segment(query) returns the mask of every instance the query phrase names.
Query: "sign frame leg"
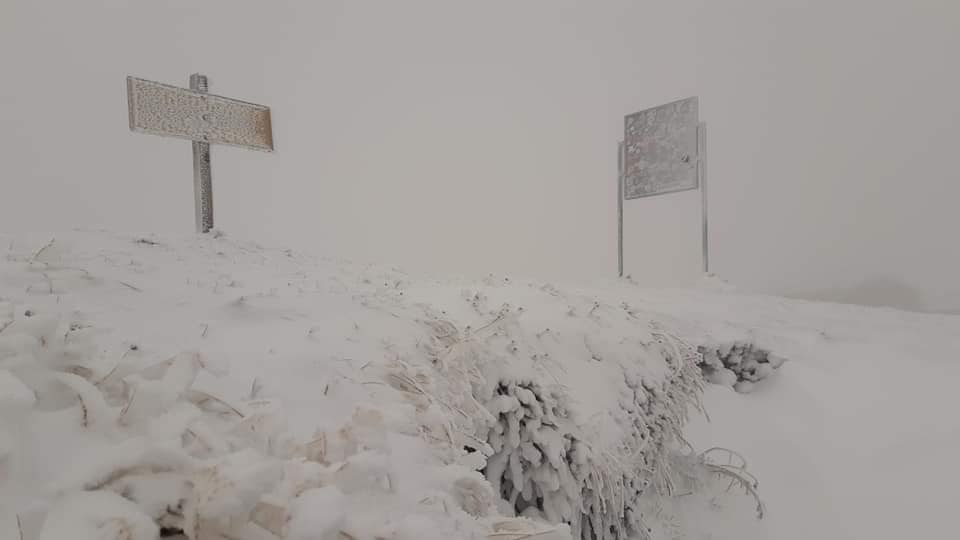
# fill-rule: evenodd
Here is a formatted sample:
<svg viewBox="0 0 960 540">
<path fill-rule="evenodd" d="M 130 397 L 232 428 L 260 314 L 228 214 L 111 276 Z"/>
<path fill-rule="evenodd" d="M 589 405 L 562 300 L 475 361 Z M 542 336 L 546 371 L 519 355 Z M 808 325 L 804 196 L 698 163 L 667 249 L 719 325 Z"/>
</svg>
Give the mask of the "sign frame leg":
<svg viewBox="0 0 960 540">
<path fill-rule="evenodd" d="M 618 164 L 617 187 L 618 250 L 618 277 L 623 278 L 624 274 L 624 241 L 623 220 L 624 166 L 624 142 L 618 142 Z"/>
<path fill-rule="evenodd" d="M 709 245 L 708 199 L 707 190 L 707 174 L 706 167 L 707 163 L 706 144 L 706 122 L 699 122 L 697 128 L 698 160 L 698 170 L 701 195 L 702 219 L 702 248 L 703 270 L 704 274 L 710 274 Z"/>
</svg>

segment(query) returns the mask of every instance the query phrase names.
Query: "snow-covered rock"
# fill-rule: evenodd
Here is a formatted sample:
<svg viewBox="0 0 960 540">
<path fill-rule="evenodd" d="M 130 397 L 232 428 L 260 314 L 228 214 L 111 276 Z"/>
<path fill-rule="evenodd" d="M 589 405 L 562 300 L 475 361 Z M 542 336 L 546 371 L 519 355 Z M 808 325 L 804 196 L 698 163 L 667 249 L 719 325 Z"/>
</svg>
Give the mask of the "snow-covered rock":
<svg viewBox="0 0 960 540">
<path fill-rule="evenodd" d="M 699 345 L 698 350 L 701 356 L 699 362 L 706 380 L 715 384 L 732 387 L 742 393 L 749 393 L 758 382 L 769 377 L 782 366 L 786 359 L 779 356 L 748 342 L 733 342 L 716 345 L 712 344 Z"/>
</svg>

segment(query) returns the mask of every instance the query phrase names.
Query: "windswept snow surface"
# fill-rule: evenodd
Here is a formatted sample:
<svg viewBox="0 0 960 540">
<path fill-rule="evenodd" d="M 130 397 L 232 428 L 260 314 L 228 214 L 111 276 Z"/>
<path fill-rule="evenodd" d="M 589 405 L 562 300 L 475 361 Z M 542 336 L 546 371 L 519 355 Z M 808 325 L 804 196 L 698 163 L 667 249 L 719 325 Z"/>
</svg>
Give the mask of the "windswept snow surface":
<svg viewBox="0 0 960 540">
<path fill-rule="evenodd" d="M 751 394 L 741 395 L 723 387 L 709 385 L 704 400 L 711 422 L 695 416 L 685 433 L 699 449 L 716 445 L 736 450 L 748 460 L 750 469 L 761 481 L 760 492 L 768 511 L 760 524 L 743 522 L 738 514 L 693 511 L 686 522 L 703 532 L 702 538 L 837 539 L 889 540 L 907 538 L 955 538 L 958 530 L 953 515 L 960 497 L 960 466 L 955 462 L 960 446 L 960 317 L 911 313 L 887 309 L 706 292 L 645 290 L 636 294 L 644 308 L 691 324 L 691 337 L 699 331 L 715 339 L 746 339 L 789 359 L 771 379 L 761 382 Z"/>
<path fill-rule="evenodd" d="M 650 345 L 659 332 L 676 335 L 692 345 L 747 342 L 789 360 L 748 395 L 710 384 L 704 397 L 710 423 L 693 411 L 685 435 L 699 451 L 718 445 L 740 453 L 758 479 L 766 513 L 758 522 L 753 499 L 717 480 L 651 503 L 645 517 L 657 539 L 852 539 L 951 538 L 957 532 L 950 514 L 960 482 L 960 397 L 960 318 L 738 295 L 725 285 L 696 290 L 645 290 L 627 282 L 611 282 L 588 288 L 564 287 L 494 276 L 481 281 L 412 277 L 397 269 L 356 265 L 214 236 L 169 238 L 76 232 L 0 239 L 0 539 L 100 539 L 157 537 L 156 520 L 218 538 L 221 531 L 247 538 L 336 539 L 567 538 L 568 531 L 539 521 L 506 518 L 480 468 L 482 441 L 470 439 L 469 427 L 485 420 L 469 389 L 492 370 L 511 380 L 554 379 L 569 390 L 571 422 L 599 448 L 623 443 L 622 381 L 625 370 L 648 382 L 665 380 L 675 371 Z M 445 370 L 454 334 L 478 336 L 498 360 L 449 381 L 429 381 L 423 361 Z M 62 369 L 52 381 L 32 367 L 36 363 Z M 192 470 L 190 487 L 172 471 Z M 168 508 L 169 500 L 190 499 L 184 508 Z"/>
</svg>

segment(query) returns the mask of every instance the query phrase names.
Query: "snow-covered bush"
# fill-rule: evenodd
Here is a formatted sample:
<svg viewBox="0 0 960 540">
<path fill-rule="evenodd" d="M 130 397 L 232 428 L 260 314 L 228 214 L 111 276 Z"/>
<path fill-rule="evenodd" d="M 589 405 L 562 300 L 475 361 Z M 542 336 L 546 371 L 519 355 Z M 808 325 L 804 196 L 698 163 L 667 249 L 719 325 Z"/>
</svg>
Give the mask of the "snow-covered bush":
<svg viewBox="0 0 960 540">
<path fill-rule="evenodd" d="M 636 372 L 627 371 L 622 375 L 628 393 L 619 401 L 628 423 L 621 425 L 623 439 L 617 445 L 607 448 L 590 440 L 590 426 L 580 426 L 571 420 L 565 395 L 528 381 L 502 381 L 486 406 L 499 419 L 487 435 L 494 452 L 484 472 L 501 496 L 518 514 L 545 517 L 548 521 L 569 523 L 581 539 L 647 538 L 649 531 L 641 511 L 641 496 L 652 489 L 663 488 L 672 481 L 664 459 L 686 419 L 689 406 L 698 404 L 701 383 L 691 350 L 671 336 L 660 334 L 656 344 L 673 371 L 672 375 L 660 384 L 651 384 Z"/>
<path fill-rule="evenodd" d="M 474 433 L 479 441 L 459 437 L 469 455 L 479 455 L 485 475 L 502 501 L 501 512 L 570 525 L 575 537 L 586 539 L 649 538 L 649 529 L 644 520 L 641 497 L 655 490 L 670 491 L 671 473 L 664 458 L 671 451 L 690 407 L 698 407 L 703 383 L 694 348 L 659 328 L 648 328 L 635 344 L 637 357 L 619 357 L 627 349 L 621 337 L 601 340 L 588 334 L 592 325 L 603 322 L 598 314 L 605 306 L 593 302 L 586 314 L 592 318 L 580 323 L 568 310 L 549 327 L 530 335 L 531 322 L 549 314 L 507 305 L 497 310 L 483 311 L 484 297 L 467 294 L 472 307 L 490 319 L 476 330 L 460 330 L 446 319 L 428 322 L 433 340 L 427 345 L 440 372 L 429 389 L 425 374 L 407 374 L 402 377 L 412 396 L 433 395 L 441 402 L 448 400 L 464 420 L 454 432 Z M 591 406 L 598 407 L 592 418 L 582 416 Z M 570 358 L 570 351 L 583 350 L 580 358 Z M 590 395 L 591 386 L 604 395 Z M 420 406 L 427 407 L 432 400 L 427 398 Z M 579 379 L 572 370 L 583 370 Z"/>
<path fill-rule="evenodd" d="M 752 343 L 743 341 L 736 341 L 717 345 L 702 345 L 698 347 L 698 351 L 702 357 L 700 364 L 705 379 L 709 382 L 735 388 L 738 392 L 747 393 L 751 391 L 756 383 L 770 376 L 784 363 L 785 359 L 757 346 Z"/>
</svg>

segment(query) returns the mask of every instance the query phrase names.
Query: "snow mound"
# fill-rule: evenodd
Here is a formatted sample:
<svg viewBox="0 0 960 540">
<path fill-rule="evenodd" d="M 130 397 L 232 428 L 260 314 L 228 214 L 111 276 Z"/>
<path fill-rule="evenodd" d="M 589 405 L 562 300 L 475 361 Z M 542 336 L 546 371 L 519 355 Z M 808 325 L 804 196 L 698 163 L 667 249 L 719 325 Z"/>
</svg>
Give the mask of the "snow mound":
<svg viewBox="0 0 960 540">
<path fill-rule="evenodd" d="M 699 345 L 698 350 L 702 358 L 700 363 L 705 379 L 710 382 L 715 384 L 732 387 L 739 392 L 748 393 L 754 388 L 755 384 L 769 377 L 784 364 L 785 359 L 776 355 L 749 342 L 733 342 L 716 345 Z"/>
<path fill-rule="evenodd" d="M 179 240 L 79 232 L 44 238 L 9 237 L 0 269 L 0 536 L 22 535 L 25 540 L 144 538 L 179 535 L 191 539 L 351 538 L 356 539 L 543 538 L 648 536 L 641 497 L 655 486 L 673 482 L 665 457 L 701 392 L 697 353 L 653 317 L 621 301 L 619 292 L 574 291 L 493 276 L 481 281 L 413 279 L 396 269 L 354 265 L 233 241 L 221 235 Z"/>
</svg>

